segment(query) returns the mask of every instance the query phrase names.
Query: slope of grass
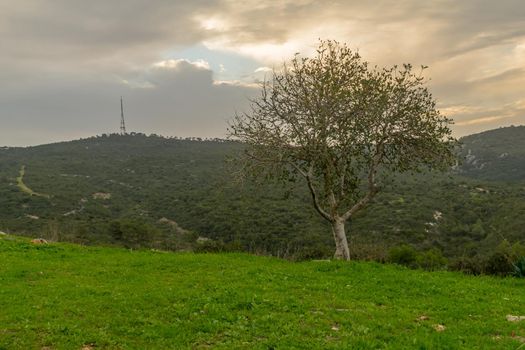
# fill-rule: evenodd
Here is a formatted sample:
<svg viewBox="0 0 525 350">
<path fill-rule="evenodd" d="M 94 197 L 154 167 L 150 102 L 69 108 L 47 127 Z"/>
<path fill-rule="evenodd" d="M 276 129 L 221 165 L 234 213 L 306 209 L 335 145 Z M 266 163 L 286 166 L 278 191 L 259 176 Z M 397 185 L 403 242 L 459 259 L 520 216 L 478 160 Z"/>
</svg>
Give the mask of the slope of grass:
<svg viewBox="0 0 525 350">
<path fill-rule="evenodd" d="M 315 261 L 299 263 L 241 254 L 206 255 L 180 254 L 107 248 L 91 248 L 64 244 L 34 245 L 20 238 L 0 234 L 0 349 L 330 349 L 515 349 L 521 346 L 520 337 L 525 337 L 525 321 L 513 323 L 506 320 L 506 314 L 525 315 L 525 280 L 467 276 L 446 272 L 431 273 L 372 263 Z"/>
</svg>

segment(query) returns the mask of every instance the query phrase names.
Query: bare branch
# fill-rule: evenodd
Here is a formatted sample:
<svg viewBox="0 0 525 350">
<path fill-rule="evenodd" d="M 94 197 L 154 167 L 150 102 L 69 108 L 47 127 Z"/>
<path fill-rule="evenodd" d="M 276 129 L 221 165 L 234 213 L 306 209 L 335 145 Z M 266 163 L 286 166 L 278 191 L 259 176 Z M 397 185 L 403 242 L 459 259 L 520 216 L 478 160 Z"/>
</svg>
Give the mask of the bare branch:
<svg viewBox="0 0 525 350">
<path fill-rule="evenodd" d="M 313 184 L 312 175 L 313 169 L 312 165 L 307 174 L 306 178 L 308 186 L 309 189 L 312 197 L 314 206 L 318 213 L 329 222 L 333 222 L 334 218 L 327 213 L 320 205 L 318 199 L 317 193 Z"/>
<path fill-rule="evenodd" d="M 379 189 L 376 182 L 376 175 L 378 167 L 383 157 L 384 153 L 384 141 L 382 141 L 376 148 L 372 163 L 369 170 L 367 178 L 368 184 L 368 190 L 365 196 L 361 199 L 346 212 L 342 217 L 345 221 L 351 218 L 354 213 L 361 209 L 369 203 L 372 198 L 376 195 Z"/>
</svg>

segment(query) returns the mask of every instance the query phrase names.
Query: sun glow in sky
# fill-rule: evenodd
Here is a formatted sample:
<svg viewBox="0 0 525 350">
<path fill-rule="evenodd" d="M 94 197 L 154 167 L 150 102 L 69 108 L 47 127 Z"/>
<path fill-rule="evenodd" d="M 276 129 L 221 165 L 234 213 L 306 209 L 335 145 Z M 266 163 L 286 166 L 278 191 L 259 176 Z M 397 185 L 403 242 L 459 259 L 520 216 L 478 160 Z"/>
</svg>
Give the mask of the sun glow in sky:
<svg viewBox="0 0 525 350">
<path fill-rule="evenodd" d="M 385 0 L 372 2 L 354 1 L 273 0 L 241 1 L 227 0 L 217 1 L 207 0 L 166 2 L 153 0 L 107 1 L 56 0 L 52 2 L 0 0 L 0 136 L 0 145 L 29 145 L 119 131 L 119 97 L 124 96 L 129 130 L 179 136 L 224 137 L 228 118 L 248 107 L 248 98 L 258 95 L 258 83 L 295 54 L 312 55 L 320 38 L 342 41 L 360 52 L 364 59 L 381 66 L 407 63 L 430 66 L 427 72 L 428 83 L 443 113 L 455 120 L 454 133 L 458 136 L 507 125 L 525 124 L 525 2 L 521 0 L 475 0 L 453 1 Z"/>
</svg>

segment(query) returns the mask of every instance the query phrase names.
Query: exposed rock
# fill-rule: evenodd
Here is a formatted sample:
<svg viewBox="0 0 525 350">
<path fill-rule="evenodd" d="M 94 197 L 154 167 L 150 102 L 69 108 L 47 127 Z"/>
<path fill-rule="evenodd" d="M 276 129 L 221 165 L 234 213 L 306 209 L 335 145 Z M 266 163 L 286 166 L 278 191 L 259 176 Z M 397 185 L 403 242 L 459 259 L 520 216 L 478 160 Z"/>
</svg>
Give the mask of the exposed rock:
<svg viewBox="0 0 525 350">
<path fill-rule="evenodd" d="M 171 226 L 176 232 L 180 234 L 187 233 L 188 231 L 179 226 L 177 222 L 169 219 L 165 217 L 162 218 L 158 220 L 158 223 L 163 224 L 165 224 Z"/>
<path fill-rule="evenodd" d="M 506 317 L 507 321 L 512 322 L 518 322 L 523 321 L 525 320 L 525 316 L 518 316 L 510 315 L 506 315 Z"/>
<path fill-rule="evenodd" d="M 484 188 L 480 187 L 476 187 L 475 190 L 482 193 L 490 193 L 490 191 Z"/>
<path fill-rule="evenodd" d="M 437 324 L 432 327 L 438 332 L 442 332 L 446 330 L 446 327 L 445 326 L 440 324 Z"/>
<path fill-rule="evenodd" d="M 471 149 L 469 149 L 466 156 L 465 157 L 465 162 L 468 164 L 470 164 L 474 162 L 476 157 L 473 155 Z"/>
<path fill-rule="evenodd" d="M 92 195 L 93 199 L 98 199 L 107 200 L 111 199 L 111 193 L 109 193 L 97 192 Z"/>
<path fill-rule="evenodd" d="M 171 226 L 174 226 L 178 227 L 178 224 L 176 222 L 165 217 L 162 217 L 162 218 L 158 220 L 158 222 L 163 224 L 167 224 Z"/>
</svg>

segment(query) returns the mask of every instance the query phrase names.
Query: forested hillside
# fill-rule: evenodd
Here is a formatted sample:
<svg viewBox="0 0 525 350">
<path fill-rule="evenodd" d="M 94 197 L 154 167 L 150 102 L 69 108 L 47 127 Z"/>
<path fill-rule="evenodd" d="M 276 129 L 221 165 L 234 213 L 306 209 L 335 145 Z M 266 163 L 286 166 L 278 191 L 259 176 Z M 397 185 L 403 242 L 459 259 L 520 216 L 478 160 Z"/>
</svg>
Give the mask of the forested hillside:
<svg viewBox="0 0 525 350">
<path fill-rule="evenodd" d="M 506 181 L 525 181 L 525 126 L 513 126 L 488 131 L 468 136 L 462 139 L 463 145 L 462 155 L 465 157 L 460 171 L 465 175 L 485 180 Z"/>
<path fill-rule="evenodd" d="M 134 134 L 130 135 L 107 135 L 74 141 L 27 148 L 0 148 L 0 230 L 88 244 L 98 243 L 122 245 L 130 247 L 148 246 L 164 249 L 236 249 L 288 257 L 304 258 L 330 256 L 333 248 L 330 228 L 314 211 L 304 184 L 298 183 L 293 191 L 284 191 L 280 186 L 236 181 L 236 167 L 227 160 L 243 149 L 241 144 L 220 140 L 184 140 Z M 524 151 L 525 127 L 500 129 L 467 137 L 462 140 L 466 158 L 459 168 L 447 174 L 422 174 L 399 177 L 365 210 L 357 215 L 349 227 L 354 257 L 380 256 L 391 246 L 408 243 L 421 250 L 436 248 L 448 256 L 464 256 L 493 248 L 505 239 L 514 242 L 525 240 L 525 155 Z"/>
</svg>

